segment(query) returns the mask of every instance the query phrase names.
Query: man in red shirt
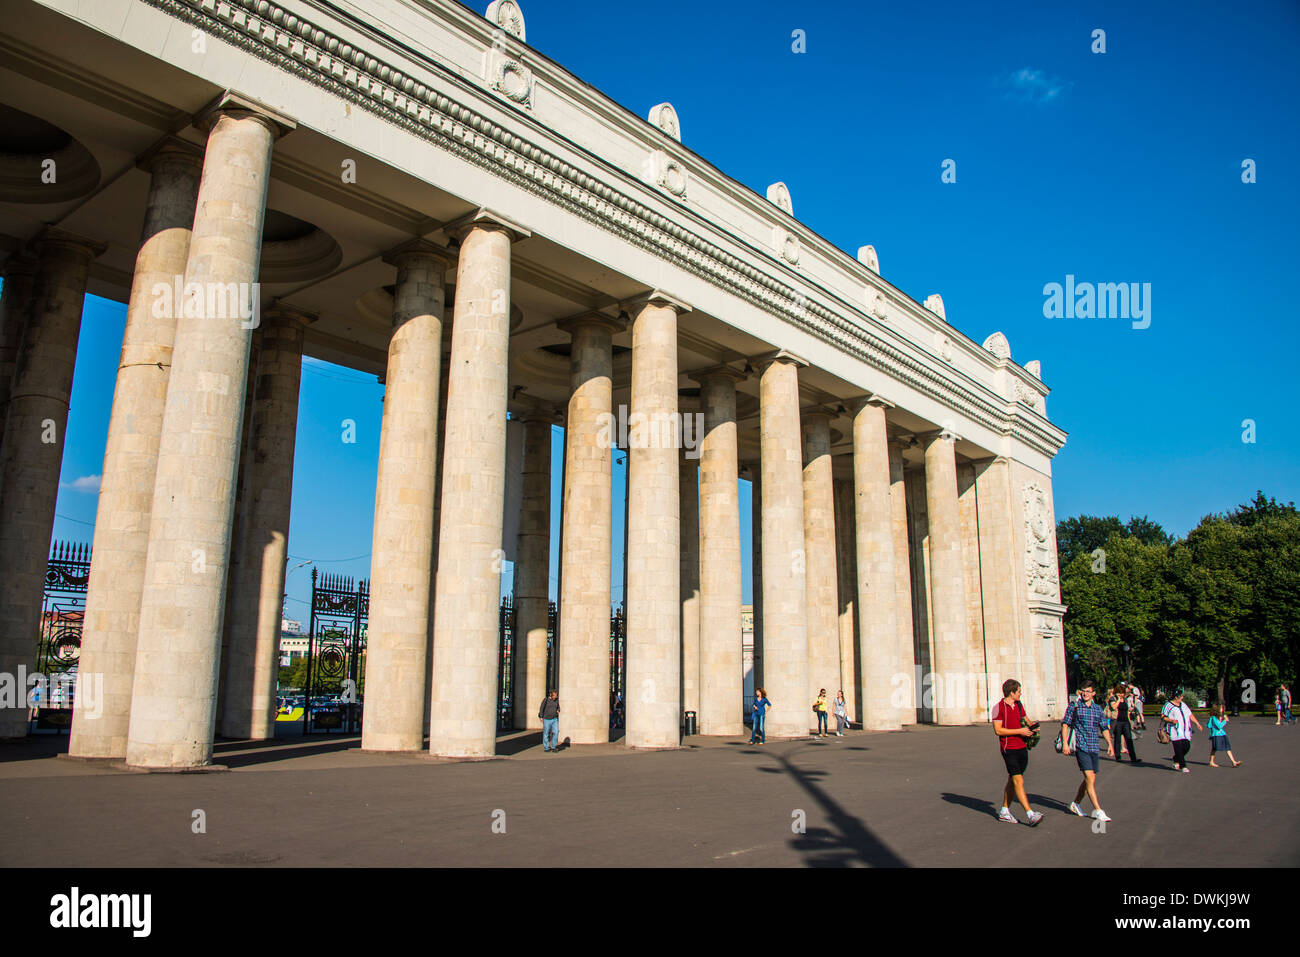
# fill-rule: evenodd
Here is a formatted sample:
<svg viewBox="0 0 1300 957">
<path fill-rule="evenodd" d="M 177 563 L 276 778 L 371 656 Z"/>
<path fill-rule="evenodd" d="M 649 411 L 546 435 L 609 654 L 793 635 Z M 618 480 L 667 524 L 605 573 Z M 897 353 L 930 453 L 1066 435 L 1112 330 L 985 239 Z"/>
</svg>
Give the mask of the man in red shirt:
<svg viewBox="0 0 1300 957">
<path fill-rule="evenodd" d="M 1042 821 L 1043 815 L 1030 808 L 1024 785 L 1023 776 L 1028 764 L 1028 746 L 1026 740 L 1034 734 L 1038 723 L 1030 722 L 1020 701 L 1022 685 L 1014 679 L 1007 679 L 1002 686 L 1004 697 L 993 709 L 992 719 L 1008 775 L 998 820 L 1016 824 L 1017 819 L 1008 808 L 1013 799 L 1019 801 L 1027 813 L 1026 825 L 1035 826 Z"/>
</svg>

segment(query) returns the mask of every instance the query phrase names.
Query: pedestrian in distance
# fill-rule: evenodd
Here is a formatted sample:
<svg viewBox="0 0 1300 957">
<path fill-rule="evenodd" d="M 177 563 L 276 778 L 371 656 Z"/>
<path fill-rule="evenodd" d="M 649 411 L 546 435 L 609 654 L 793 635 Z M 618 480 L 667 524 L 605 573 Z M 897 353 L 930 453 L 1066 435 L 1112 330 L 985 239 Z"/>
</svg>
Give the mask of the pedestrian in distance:
<svg viewBox="0 0 1300 957">
<path fill-rule="evenodd" d="M 1211 746 L 1210 767 L 1219 767 L 1214 758 L 1216 753 L 1221 751 L 1227 754 L 1234 768 L 1240 766 L 1242 762 L 1238 761 L 1232 753 L 1230 743 L 1226 733 L 1226 726 L 1228 721 L 1223 704 L 1215 706 L 1207 722 L 1207 728 Z"/>
<path fill-rule="evenodd" d="M 826 695 L 826 691 L 823 687 L 819 692 L 818 696 L 812 707 L 817 718 L 818 728 L 816 735 L 818 737 L 826 737 L 828 729 L 828 717 Z"/>
<path fill-rule="evenodd" d="M 1099 741 L 1105 739 L 1108 757 L 1115 755 L 1104 708 L 1095 701 L 1096 691 L 1094 684 L 1089 680 L 1081 686 L 1079 700 L 1069 706 L 1062 722 L 1061 735 L 1064 744 L 1062 753 L 1068 756 L 1073 751 L 1083 779 L 1069 808 L 1070 812 L 1078 816 L 1086 816 L 1079 805 L 1086 795 L 1093 807 L 1091 817 L 1103 823 L 1112 820 L 1101 807 L 1096 789 L 1096 776 L 1099 770 Z M 1070 747 L 1069 729 L 1074 730 L 1074 749 Z"/>
<path fill-rule="evenodd" d="M 1105 712 L 1105 716 L 1113 732 L 1118 714 L 1118 705 L 1120 698 L 1120 691 L 1122 686 L 1117 686 L 1108 693 Z M 1116 735 L 1113 739 L 1119 747 L 1114 759 L 1120 761 L 1125 753 L 1124 742 Z"/>
<path fill-rule="evenodd" d="M 772 707 L 772 703 L 766 698 L 765 689 L 757 688 L 752 709 L 752 731 L 749 745 L 765 745 L 765 717 L 768 710 Z"/>
<path fill-rule="evenodd" d="M 832 706 L 837 725 L 836 736 L 843 736 L 843 731 L 851 725 L 848 716 L 847 707 L 842 690 L 837 692 L 836 700 L 834 701 Z"/>
<path fill-rule="evenodd" d="M 539 708 L 538 717 L 542 720 L 543 728 L 543 752 L 555 752 L 559 751 L 558 742 L 558 720 L 560 709 L 558 702 L 558 691 L 551 689 Z"/>
<path fill-rule="evenodd" d="M 1183 699 L 1183 692 L 1177 689 L 1162 710 L 1162 720 L 1167 728 L 1174 752 L 1173 756 L 1174 768 L 1184 773 L 1190 773 L 1186 763 L 1186 756 L 1190 748 L 1193 723 L 1199 730 L 1203 728 Z"/>
<path fill-rule="evenodd" d="M 1022 692 L 1020 683 L 1014 679 L 1007 679 L 1002 686 L 1004 698 L 994 706 L 991 717 L 1008 777 L 1004 787 L 1001 806 L 997 816 L 1000 821 L 1008 823 L 1019 823 L 1009 807 L 1013 801 L 1018 801 L 1026 812 L 1026 825 L 1037 826 L 1044 816 L 1030 807 L 1024 784 L 1024 776 L 1028 764 L 1029 740 L 1036 732 L 1039 723 L 1030 721 L 1020 700 Z"/>
<path fill-rule="evenodd" d="M 1275 726 L 1282 726 L 1282 700 L 1280 690 L 1275 695 L 1275 711 L 1276 717 Z"/>
<path fill-rule="evenodd" d="M 1135 735 L 1140 738 L 1145 730 L 1144 698 L 1140 688 L 1131 684 L 1129 697 L 1130 701 L 1130 714 Z"/>
<path fill-rule="evenodd" d="M 1125 687 L 1121 684 L 1116 690 L 1116 699 L 1114 709 L 1115 714 L 1111 724 L 1113 732 L 1113 740 L 1121 744 L 1121 752 L 1114 755 L 1117 762 L 1122 761 L 1123 746 L 1127 744 L 1127 751 L 1133 764 L 1140 763 L 1136 753 L 1131 727 L 1131 718 L 1132 706 Z"/>
<path fill-rule="evenodd" d="M 1280 684 L 1280 692 L 1283 722 L 1289 725 L 1295 722 L 1291 710 L 1292 698 L 1291 693 L 1285 684 Z"/>
</svg>

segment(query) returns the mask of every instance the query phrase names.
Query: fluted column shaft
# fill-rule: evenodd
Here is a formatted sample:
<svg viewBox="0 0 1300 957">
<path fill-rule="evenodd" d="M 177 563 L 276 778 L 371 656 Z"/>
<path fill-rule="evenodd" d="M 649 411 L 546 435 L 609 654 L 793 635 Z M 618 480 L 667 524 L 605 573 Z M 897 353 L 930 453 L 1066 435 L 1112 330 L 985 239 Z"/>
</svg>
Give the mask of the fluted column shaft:
<svg viewBox="0 0 1300 957">
<path fill-rule="evenodd" d="M 512 697 L 514 728 L 535 729 L 542 727 L 536 707 L 546 695 L 546 667 L 549 591 L 551 504 L 551 431 L 555 416 L 533 413 L 523 417 L 524 447 L 522 500 L 514 570 L 514 592 L 515 624 L 513 658 L 514 682 Z"/>
<path fill-rule="evenodd" d="M 313 316 L 286 307 L 267 311 L 261 326 L 256 388 L 246 450 L 247 460 L 246 484 L 236 542 L 239 558 L 231 567 L 236 580 L 227 612 L 231 622 L 227 664 L 226 696 L 221 728 L 224 737 L 266 739 L 274 737 L 280 632 L 283 608 L 304 333 Z"/>
<path fill-rule="evenodd" d="M 430 735 L 430 754 L 459 757 L 484 757 L 494 755 L 497 724 L 500 566 L 503 521 L 511 286 L 511 232 L 492 221 L 478 221 L 463 232 L 458 267 L 446 420 L 433 648 Z"/>
<path fill-rule="evenodd" d="M 804 526 L 806 580 L 809 701 L 815 700 L 822 689 L 826 690 L 828 707 L 840 686 L 841 668 L 839 634 L 832 466 L 830 450 L 829 415 L 824 412 L 811 412 L 802 417 Z M 810 726 L 816 728 L 816 721 L 809 707 Z"/>
<path fill-rule="evenodd" d="M 750 466 L 751 476 L 751 545 L 752 610 L 753 686 L 756 694 L 759 688 L 763 688 L 763 619 L 762 546 L 762 493 L 761 462 L 755 462 Z"/>
<path fill-rule="evenodd" d="M 89 263 L 103 247 L 57 229 L 47 229 L 36 243 L 38 262 L 31 289 L 31 297 L 16 357 L 0 463 L 0 637 L 0 673 L 18 677 L 19 665 L 33 673 L 53 521 L 66 438 L 66 426 Z M 0 709 L 0 739 L 26 735 L 27 712 L 24 687 L 14 707 Z"/>
<path fill-rule="evenodd" d="M 79 675 L 103 675 L 100 695 L 77 694 L 68 754 L 80 757 L 125 757 L 139 622 L 156 469 L 176 325 L 176 309 L 153 308 L 162 289 L 174 290 L 176 277 L 184 277 L 201 171 L 201 155 L 179 145 L 163 148 L 147 161 L 151 181 L 141 245 L 137 255 L 103 463 L 82 636 Z"/>
<path fill-rule="evenodd" d="M 577 745 L 609 741 L 609 646 L 612 558 L 612 449 L 615 441 L 610 426 L 612 411 L 612 334 L 622 325 L 604 317 L 591 314 L 568 321 L 562 327 L 571 334 L 571 390 L 566 418 L 561 593 L 559 612 L 563 651 L 559 660 L 559 693 L 562 734 Z M 528 702 L 534 722 L 541 696 Z"/>
<path fill-rule="evenodd" d="M 890 481 L 890 508 L 895 574 L 896 611 L 898 638 L 895 668 L 898 674 L 906 676 L 894 690 L 903 689 L 907 703 L 897 711 L 901 726 L 915 725 L 916 721 L 915 688 L 914 671 L 916 660 L 912 594 L 911 552 L 909 542 L 906 490 L 902 449 L 898 441 L 892 439 L 888 444 L 888 454 Z"/>
<path fill-rule="evenodd" d="M 678 452 L 676 439 L 669 434 L 676 422 L 678 393 L 677 344 L 678 306 L 655 297 L 637 306 L 632 327 L 633 346 L 628 478 L 629 482 L 626 742 L 629 747 L 675 747 L 681 743 L 680 671 L 680 517 Z"/>
<path fill-rule="evenodd" d="M 735 735 L 743 733 L 743 661 L 741 564 L 736 396 L 736 373 L 722 371 L 700 377 L 704 426 L 700 461 L 700 683 L 699 726 L 701 735 Z"/>
<path fill-rule="evenodd" d="M 185 273 L 187 288 L 193 283 L 207 302 L 188 301 L 178 316 L 153 497 L 127 749 L 127 764 L 150 768 L 200 767 L 211 762 L 224 596 L 226 590 L 252 324 L 227 308 L 209 316 L 210 290 L 237 288 L 244 307 L 254 304 L 260 294 L 256 286 L 271 153 L 277 127 L 265 117 L 242 111 L 218 112 L 209 133 Z"/>
<path fill-rule="evenodd" d="M 854 449 L 856 556 L 864 697 L 862 710 L 864 728 L 870 730 L 892 730 L 900 727 L 898 708 L 891 703 L 894 689 L 891 682 L 897 671 L 897 602 L 893 531 L 885 405 L 877 400 L 867 400 L 855 410 L 853 430 Z"/>
<path fill-rule="evenodd" d="M 387 358 L 374 517 L 362 748 L 370 751 L 420 751 L 423 747 L 429 666 L 428 651 L 433 599 L 436 476 L 439 460 L 439 410 L 447 253 L 425 244 L 416 244 L 386 257 L 396 268 L 393 323 Z"/>
<path fill-rule="evenodd" d="M 785 356 L 769 361 L 760 379 L 761 446 L 763 638 L 763 681 L 772 706 L 767 717 L 766 730 L 774 737 L 805 735 L 810 727 L 812 699 L 808 697 L 809 682 L 802 467 L 797 363 Z"/>
<path fill-rule="evenodd" d="M 932 646 L 932 669 L 937 675 L 934 702 L 934 723 L 945 725 L 968 723 L 970 713 L 969 704 L 960 702 L 949 689 L 964 687 L 969 667 L 968 637 L 961 526 L 958 506 L 954 439 L 946 432 L 925 437 L 925 480 L 930 559 L 929 585 L 933 620 Z"/>
</svg>

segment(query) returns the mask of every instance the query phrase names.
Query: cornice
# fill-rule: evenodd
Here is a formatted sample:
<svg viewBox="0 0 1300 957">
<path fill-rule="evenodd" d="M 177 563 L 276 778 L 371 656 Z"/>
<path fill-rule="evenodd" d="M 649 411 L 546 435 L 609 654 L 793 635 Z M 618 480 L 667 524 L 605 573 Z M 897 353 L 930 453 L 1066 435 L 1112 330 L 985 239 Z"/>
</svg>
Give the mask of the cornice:
<svg viewBox="0 0 1300 957">
<path fill-rule="evenodd" d="M 621 182 L 612 186 L 452 97 L 269 0 L 139 0 L 182 21 L 193 24 L 476 165 L 753 304 L 909 386 L 996 433 L 1007 434 L 1006 400 L 981 385 L 988 397 L 961 386 L 885 340 L 863 306 L 845 303 L 856 315 L 850 318 L 809 299 L 806 294 L 651 208 L 629 189 L 658 203 L 672 198 L 608 163 L 592 160 Z M 422 61 L 439 79 L 484 100 L 487 90 L 408 47 L 404 54 Z M 921 307 L 861 265 L 852 276 L 863 285 L 881 287 L 914 318 L 930 324 Z M 1063 445 L 1063 432 L 1052 436 L 1026 428 L 1022 441 L 1049 458 Z M 967 337 L 934 317 L 933 323 L 983 355 L 982 362 L 992 370 L 994 359 Z M 781 274 L 840 301 L 840 297 L 812 284 L 799 270 L 794 277 L 782 262 Z M 791 218 L 769 202 L 771 221 L 790 227 Z M 492 96 L 496 108 L 526 113 L 503 97 Z M 677 203 L 697 223 L 720 233 L 721 229 Z M 671 150 L 678 144 L 659 136 L 658 149 Z M 800 224 L 799 235 L 826 243 Z M 770 268 L 778 262 L 770 251 L 761 250 Z M 487 22 L 480 17 L 479 31 L 491 36 Z M 567 144 L 590 157 L 579 145 Z M 529 125 L 543 130 L 530 116 Z"/>
</svg>

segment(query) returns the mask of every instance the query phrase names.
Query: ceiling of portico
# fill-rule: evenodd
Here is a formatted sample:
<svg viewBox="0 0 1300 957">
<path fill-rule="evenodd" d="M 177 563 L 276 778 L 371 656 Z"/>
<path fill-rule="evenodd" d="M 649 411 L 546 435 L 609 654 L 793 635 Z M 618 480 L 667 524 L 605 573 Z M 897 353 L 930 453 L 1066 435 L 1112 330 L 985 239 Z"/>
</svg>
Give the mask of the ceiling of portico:
<svg viewBox="0 0 1300 957">
<path fill-rule="evenodd" d="M 137 158 L 171 134 L 202 148 L 203 137 L 191 120 L 222 91 L 178 67 L 128 47 L 27 0 L 0 0 L 0 104 L 41 118 L 83 146 L 99 165 L 100 181 L 84 195 L 55 202 L 0 202 L 0 260 L 25 247 L 47 223 L 108 245 L 92 267 L 89 292 L 123 302 L 128 297 L 150 177 L 136 166 Z M 417 236 L 446 243 L 439 226 L 473 210 L 464 200 L 349 149 L 321 132 L 300 127 L 276 143 L 267 208 L 314 226 L 335 243 L 320 274 L 261 284 L 263 306 L 277 299 L 320 316 L 307 330 L 307 354 L 377 375 L 383 373 L 390 324 L 385 306 L 396 273 L 383 254 Z M 567 359 L 545 348 L 569 343 L 569 336 L 555 325 L 557 320 L 595 310 L 617 317 L 621 302 L 648 291 L 643 284 L 536 234 L 515 244 L 512 255 L 512 298 L 523 316 L 512 334 L 512 397 L 562 409 L 568 397 Z M 722 362 L 744 371 L 751 359 L 783 345 L 761 340 L 715 316 L 691 311 L 679 319 L 679 387 L 698 388 L 690 373 Z M 852 423 L 843 402 L 859 393 L 851 385 L 819 368 L 800 371 L 801 405 L 831 410 L 835 452 L 848 450 Z M 758 377 L 752 374 L 738 384 L 742 459 L 757 458 Z M 627 403 L 631 353 L 622 352 L 614 362 L 614 402 Z M 936 426 L 894 408 L 889 413 L 890 426 L 898 432 L 922 432 Z M 630 348 L 632 335 L 628 329 L 614 336 L 616 347 Z M 343 173 L 347 160 L 355 161 L 355 182 L 345 182 Z M 986 454 L 958 445 L 960 455 Z"/>
</svg>

